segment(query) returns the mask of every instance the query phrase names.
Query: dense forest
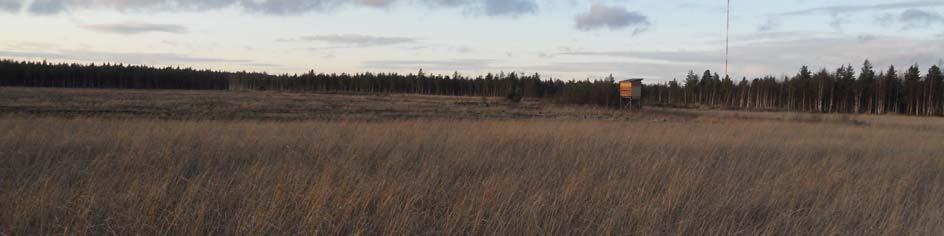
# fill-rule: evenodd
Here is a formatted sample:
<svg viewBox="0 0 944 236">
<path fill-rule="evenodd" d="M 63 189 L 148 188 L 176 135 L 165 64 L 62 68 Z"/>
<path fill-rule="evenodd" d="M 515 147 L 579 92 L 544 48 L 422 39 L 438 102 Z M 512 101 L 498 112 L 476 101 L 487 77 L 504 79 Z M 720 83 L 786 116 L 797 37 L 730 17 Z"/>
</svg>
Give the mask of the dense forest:
<svg viewBox="0 0 944 236">
<path fill-rule="evenodd" d="M 909 67 L 902 74 L 893 66 L 883 71 L 876 72 L 869 60 L 858 71 L 850 65 L 842 66 L 834 71 L 824 69 L 814 73 L 804 65 L 795 76 L 782 78 L 768 77 L 749 80 L 743 77 L 738 83 L 727 77 L 723 78 L 706 70 L 700 77 L 691 70 L 683 82 L 674 80 L 664 84 L 646 86 L 645 93 L 645 102 L 650 105 L 683 106 L 702 106 L 731 109 L 764 110 L 782 110 L 827 113 L 854 113 L 887 114 L 892 113 L 923 116 L 944 116 L 944 76 L 939 66 L 933 66 L 925 73 L 916 65 Z"/>
<path fill-rule="evenodd" d="M 514 73 L 499 73 L 467 78 L 457 73 L 450 75 L 428 75 L 421 70 L 414 74 L 383 73 L 335 74 L 316 73 L 312 71 L 299 75 L 274 75 L 263 73 L 229 72 L 170 67 L 159 68 L 139 65 L 56 63 L 0 60 L 0 86 L 64 87 L 73 88 L 178 89 L 205 90 L 241 90 L 319 92 L 386 93 L 409 93 L 433 95 L 476 96 L 505 97 L 517 101 L 523 97 L 540 98 L 560 103 L 619 107 L 620 99 L 612 76 L 604 80 L 565 81 L 553 79 L 543 79 L 539 74 L 521 75 Z"/>
<path fill-rule="evenodd" d="M 500 73 L 469 77 L 456 73 L 452 75 L 428 75 L 421 70 L 414 74 L 383 73 L 333 74 L 310 72 L 299 75 L 212 71 L 187 68 L 113 64 L 75 64 L 0 60 L 0 86 L 15 86 L 96 88 L 287 91 L 306 92 L 403 93 L 441 95 L 506 97 L 517 102 L 523 97 L 538 98 L 558 103 L 619 107 L 618 87 L 612 76 L 602 80 L 578 80 L 566 81 L 542 78 L 539 74 Z M 721 78 L 718 74 L 706 71 L 700 76 L 691 70 L 682 82 L 675 80 L 662 84 L 651 84 L 644 87 L 643 103 L 652 106 L 705 107 L 729 109 L 884 114 L 891 113 L 928 116 L 944 116 L 944 76 L 939 66 L 933 66 L 925 73 L 915 64 L 901 73 L 893 66 L 877 73 L 868 60 L 858 71 L 850 65 L 831 71 L 824 69 L 814 73 L 805 66 L 795 76 L 779 78 L 769 76 L 750 80 L 744 78 L 736 82 L 728 77 Z"/>
</svg>

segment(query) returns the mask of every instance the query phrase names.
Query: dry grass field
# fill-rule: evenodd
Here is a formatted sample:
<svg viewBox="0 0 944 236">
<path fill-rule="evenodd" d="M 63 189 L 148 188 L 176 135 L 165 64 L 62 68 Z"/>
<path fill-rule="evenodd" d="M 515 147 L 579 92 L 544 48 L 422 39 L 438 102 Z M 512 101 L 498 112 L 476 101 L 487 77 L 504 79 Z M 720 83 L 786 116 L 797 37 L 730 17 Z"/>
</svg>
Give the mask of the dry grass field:
<svg viewBox="0 0 944 236">
<path fill-rule="evenodd" d="M 0 114 L 11 114 L 74 117 L 90 116 L 116 118 L 187 119 L 237 120 L 241 119 L 286 121 L 297 120 L 347 120 L 380 121 L 410 119 L 488 119 L 492 120 L 529 119 L 628 119 L 627 114 L 607 109 L 595 108 L 580 108 L 546 105 L 534 100 L 526 100 L 519 104 L 510 104 L 499 98 L 406 95 L 402 94 L 326 94 L 304 93 L 204 91 L 152 90 L 61 89 L 55 88 L 0 88 Z"/>
<path fill-rule="evenodd" d="M 651 109 L 638 113 L 576 107 L 560 107 L 532 101 L 517 105 L 478 98 L 253 93 L 0 88 L 0 235 L 195 235 L 218 234 L 253 235 L 760 235 L 941 235 L 944 225 L 944 120 L 935 118 Z"/>
</svg>

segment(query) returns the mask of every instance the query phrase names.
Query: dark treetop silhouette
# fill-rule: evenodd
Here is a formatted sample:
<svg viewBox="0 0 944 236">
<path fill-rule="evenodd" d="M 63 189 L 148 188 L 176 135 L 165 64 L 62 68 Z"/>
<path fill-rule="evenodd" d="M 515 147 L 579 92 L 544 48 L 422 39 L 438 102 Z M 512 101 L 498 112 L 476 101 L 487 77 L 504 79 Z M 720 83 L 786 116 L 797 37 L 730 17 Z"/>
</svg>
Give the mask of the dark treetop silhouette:
<svg viewBox="0 0 944 236">
<path fill-rule="evenodd" d="M 330 74 L 310 72 L 300 75 L 213 71 L 174 67 L 161 68 L 135 65 L 109 64 L 59 64 L 5 60 L 0 60 L 0 86 L 22 86 L 88 88 L 227 90 L 257 90 L 315 92 L 393 93 L 466 96 L 492 96 L 540 98 L 557 103 L 619 107 L 619 89 L 612 75 L 602 80 L 574 80 L 544 79 L 538 74 L 499 73 L 473 77 L 458 75 L 428 75 L 421 70 L 415 74 L 382 73 Z M 682 83 L 675 80 L 662 84 L 644 86 L 643 103 L 651 106 L 706 107 L 731 109 L 880 114 L 893 113 L 910 115 L 933 116 L 944 116 L 944 77 L 939 66 L 933 66 L 923 75 L 917 65 L 909 67 L 902 75 L 892 66 L 886 71 L 876 73 L 867 60 L 858 71 L 849 64 L 831 72 L 824 69 L 813 74 L 805 65 L 794 77 L 777 78 L 770 76 L 750 80 L 743 78 L 737 82 L 706 70 L 700 77 L 691 70 Z"/>
</svg>

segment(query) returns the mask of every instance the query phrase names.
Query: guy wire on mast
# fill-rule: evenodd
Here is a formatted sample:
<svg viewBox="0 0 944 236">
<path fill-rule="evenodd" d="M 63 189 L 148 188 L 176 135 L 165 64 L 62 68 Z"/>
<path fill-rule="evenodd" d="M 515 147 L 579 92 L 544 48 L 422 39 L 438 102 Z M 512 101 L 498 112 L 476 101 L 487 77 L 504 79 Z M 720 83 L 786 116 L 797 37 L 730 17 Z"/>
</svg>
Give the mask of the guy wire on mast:
<svg viewBox="0 0 944 236">
<path fill-rule="evenodd" d="M 724 58 L 725 62 L 724 69 L 724 73 L 725 77 L 729 77 L 729 52 L 730 30 L 730 4 L 731 0 L 727 0 L 726 13 L 726 28 L 725 32 L 726 36 L 725 45 L 725 53 Z"/>
</svg>

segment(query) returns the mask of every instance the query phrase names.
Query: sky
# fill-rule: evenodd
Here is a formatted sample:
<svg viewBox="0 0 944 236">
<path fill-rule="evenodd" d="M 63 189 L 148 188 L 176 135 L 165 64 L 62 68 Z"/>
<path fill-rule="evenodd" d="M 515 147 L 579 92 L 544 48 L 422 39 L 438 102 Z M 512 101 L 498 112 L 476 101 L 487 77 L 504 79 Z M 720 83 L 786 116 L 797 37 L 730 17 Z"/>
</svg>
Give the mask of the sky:
<svg viewBox="0 0 944 236">
<path fill-rule="evenodd" d="M 312 71 L 328 73 L 390 72 L 413 73 L 421 69 L 428 73 L 477 75 L 489 72 L 537 73 L 559 79 L 598 79 L 612 74 L 616 78 L 644 78 L 651 83 L 683 78 L 688 71 L 724 71 L 725 0 L 388 0 L 0 0 L 0 58 L 62 62 L 146 64 L 156 66 L 177 66 L 230 71 L 250 71 L 291 74 Z M 849 63 L 857 67 L 868 58 L 878 67 L 944 64 L 944 0 L 731 0 L 730 73 L 733 78 L 793 75 L 804 64 L 814 69 L 833 68 Z"/>
</svg>

